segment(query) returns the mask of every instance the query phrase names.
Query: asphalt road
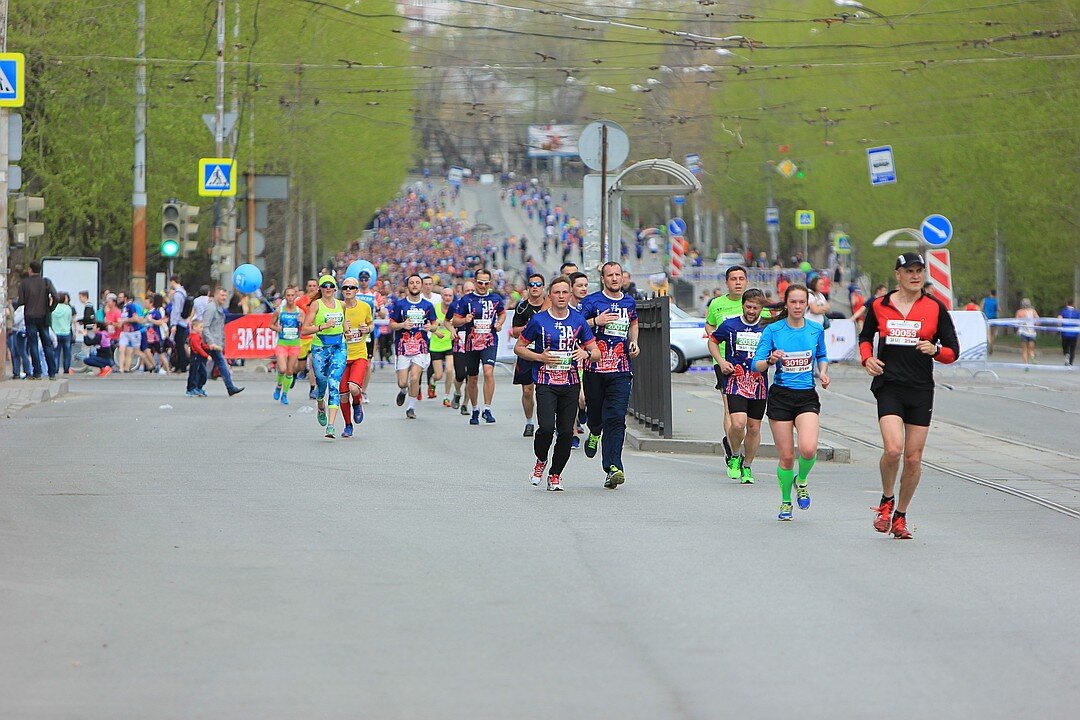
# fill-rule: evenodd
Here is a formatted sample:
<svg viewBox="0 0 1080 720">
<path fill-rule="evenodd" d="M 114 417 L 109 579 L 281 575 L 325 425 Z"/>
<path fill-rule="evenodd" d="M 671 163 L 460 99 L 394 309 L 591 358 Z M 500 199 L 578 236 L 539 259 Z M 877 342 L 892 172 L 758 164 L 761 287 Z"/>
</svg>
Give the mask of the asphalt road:
<svg viewBox="0 0 1080 720">
<path fill-rule="evenodd" d="M 1076 621 L 1078 521 L 1007 495 L 929 471 L 912 508 L 915 540 L 901 543 L 872 532 L 870 507 L 877 501 L 876 459 L 862 451 L 851 465 L 819 464 L 811 478 L 813 506 L 789 524 L 775 521 L 779 492 L 762 463 L 757 486 L 733 486 L 710 458 L 632 453 L 627 459 L 628 483 L 615 492 L 602 489 L 600 467 L 576 453 L 565 475 L 566 493 L 548 493 L 527 484 L 531 446 L 520 435 L 519 406 L 506 378 L 496 395 L 497 424 L 470 428 L 458 414 L 425 399 L 414 422 L 404 419 L 385 371 L 376 378 L 367 419 L 353 440 L 324 441 L 308 404 L 274 405 L 266 377 L 248 373 L 246 393 L 228 400 L 215 382 L 206 401 L 183 397 L 180 381 L 169 378 L 76 378 L 70 395 L 0 421 L 0 618 L 0 718 L 649 718 L 858 718 L 881 714 L 959 718 L 1072 717 L 1080 697 L 1075 675 L 1080 626 Z"/>
</svg>

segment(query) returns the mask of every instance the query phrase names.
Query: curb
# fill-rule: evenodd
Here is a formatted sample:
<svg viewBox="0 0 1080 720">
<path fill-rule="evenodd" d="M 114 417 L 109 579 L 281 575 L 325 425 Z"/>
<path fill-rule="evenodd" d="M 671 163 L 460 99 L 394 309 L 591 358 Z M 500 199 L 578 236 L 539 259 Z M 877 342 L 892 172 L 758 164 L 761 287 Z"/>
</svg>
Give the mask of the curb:
<svg viewBox="0 0 1080 720">
<path fill-rule="evenodd" d="M 627 426 L 626 431 L 627 442 L 635 451 L 724 456 L 722 441 L 669 439 L 659 438 L 638 428 Z M 841 463 L 851 463 L 851 448 L 819 444 L 818 460 Z M 758 452 L 758 457 L 777 458 L 775 444 L 761 443 Z"/>
<path fill-rule="evenodd" d="M 13 381 L 0 383 L 0 411 L 9 419 L 11 413 L 55 399 L 69 392 L 69 379 L 59 379 L 37 386 L 34 381 Z"/>
</svg>

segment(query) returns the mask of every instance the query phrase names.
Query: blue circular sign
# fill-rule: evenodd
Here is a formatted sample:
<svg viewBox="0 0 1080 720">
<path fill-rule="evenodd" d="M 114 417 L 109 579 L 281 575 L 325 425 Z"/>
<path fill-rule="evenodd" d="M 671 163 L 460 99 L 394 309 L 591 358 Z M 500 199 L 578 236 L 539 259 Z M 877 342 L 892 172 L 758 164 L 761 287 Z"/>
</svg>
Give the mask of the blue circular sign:
<svg viewBox="0 0 1080 720">
<path fill-rule="evenodd" d="M 687 227 L 685 221 L 681 218 L 676 217 L 671 219 L 668 224 L 668 230 L 671 235 L 683 235 L 685 232 Z"/>
<path fill-rule="evenodd" d="M 922 235 L 925 242 L 932 247 L 944 247 L 950 240 L 953 233 L 953 228 L 951 223 L 945 216 L 938 214 L 931 214 L 923 220 L 920 229 Z"/>
</svg>

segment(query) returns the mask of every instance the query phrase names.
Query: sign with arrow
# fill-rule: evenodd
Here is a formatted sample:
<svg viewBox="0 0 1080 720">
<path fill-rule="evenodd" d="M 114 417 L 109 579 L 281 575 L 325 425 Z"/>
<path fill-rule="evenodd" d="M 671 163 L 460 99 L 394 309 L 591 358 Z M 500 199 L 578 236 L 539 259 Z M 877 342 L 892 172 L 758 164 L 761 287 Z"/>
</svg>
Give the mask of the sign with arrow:
<svg viewBox="0 0 1080 720">
<path fill-rule="evenodd" d="M 923 220 L 920 228 L 924 241 L 932 247 L 943 247 L 949 243 L 953 233 L 952 223 L 945 217 L 939 214 L 931 214 Z"/>
</svg>

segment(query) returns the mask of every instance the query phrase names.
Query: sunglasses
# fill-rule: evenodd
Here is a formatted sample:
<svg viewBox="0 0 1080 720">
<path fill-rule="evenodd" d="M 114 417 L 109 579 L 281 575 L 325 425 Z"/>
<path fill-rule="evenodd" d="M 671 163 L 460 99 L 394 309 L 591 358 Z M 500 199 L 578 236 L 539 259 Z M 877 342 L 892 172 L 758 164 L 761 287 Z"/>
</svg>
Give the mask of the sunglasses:
<svg viewBox="0 0 1080 720">
<path fill-rule="evenodd" d="M 476 280 L 478 281 L 475 281 L 477 285 L 486 286 L 491 284 L 491 281 L 482 281 Z"/>
<path fill-rule="evenodd" d="M 320 288 L 327 289 L 334 289 L 336 288 L 336 284 L 330 283 L 324 283 L 320 285 Z"/>
<path fill-rule="evenodd" d="M 341 289 L 344 291 L 355 291 L 359 289 L 359 287 L 358 286 L 354 286 L 348 285 L 347 286 L 343 285 Z"/>
<path fill-rule="evenodd" d="M 544 282 L 540 281 L 541 282 L 532 281 L 528 283 L 529 287 L 542 287 L 544 286 Z"/>
</svg>

